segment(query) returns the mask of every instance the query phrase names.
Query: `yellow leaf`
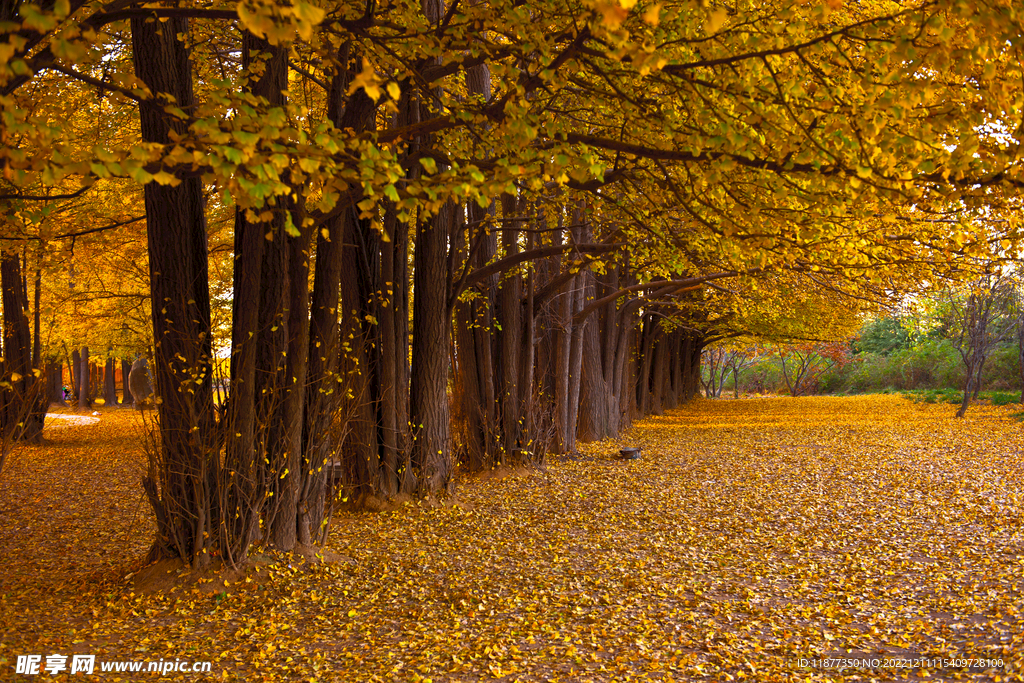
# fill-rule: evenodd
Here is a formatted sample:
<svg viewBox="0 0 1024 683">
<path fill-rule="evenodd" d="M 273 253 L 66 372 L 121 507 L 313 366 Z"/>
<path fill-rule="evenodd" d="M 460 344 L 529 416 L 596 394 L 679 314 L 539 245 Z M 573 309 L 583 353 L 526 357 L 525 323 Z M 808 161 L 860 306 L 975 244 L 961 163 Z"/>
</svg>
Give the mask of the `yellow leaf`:
<svg viewBox="0 0 1024 683">
<path fill-rule="evenodd" d="M 350 95 L 360 88 L 363 88 L 369 98 L 375 102 L 381 97 L 381 90 L 377 76 L 373 67 L 368 60 L 364 56 L 362 70 L 351 82 L 348 89 L 348 94 Z"/>
<path fill-rule="evenodd" d="M 642 16 L 644 21 L 652 26 L 657 26 L 660 21 L 660 13 L 664 3 L 654 3 Z"/>
<path fill-rule="evenodd" d="M 614 29 L 618 28 L 628 15 L 628 9 L 618 3 L 613 1 L 604 0 L 595 4 L 594 8 L 601 16 L 603 24 L 609 28 Z"/>
<path fill-rule="evenodd" d="M 159 184 L 162 185 L 177 186 L 181 181 L 172 174 L 165 171 L 160 171 L 153 175 L 153 179 Z"/>
<path fill-rule="evenodd" d="M 719 8 L 710 12 L 705 26 L 705 30 L 708 35 L 712 35 L 718 32 L 720 28 L 724 25 L 728 17 L 728 11 L 723 8 Z"/>
</svg>

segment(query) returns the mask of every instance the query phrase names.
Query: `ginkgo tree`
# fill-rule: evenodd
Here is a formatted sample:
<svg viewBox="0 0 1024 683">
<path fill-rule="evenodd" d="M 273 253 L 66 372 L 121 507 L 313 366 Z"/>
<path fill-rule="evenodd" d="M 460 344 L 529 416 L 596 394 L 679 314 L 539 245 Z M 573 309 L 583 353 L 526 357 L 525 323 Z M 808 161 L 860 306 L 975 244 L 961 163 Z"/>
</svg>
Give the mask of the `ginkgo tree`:
<svg viewBox="0 0 1024 683">
<path fill-rule="evenodd" d="M 160 538 L 153 551 L 203 563 L 215 551 L 236 563 L 259 537 L 285 549 L 323 536 L 330 471 L 354 496 L 433 495 L 450 487 L 456 458 L 451 449 L 448 378 L 455 375 L 469 467 L 535 461 L 548 449 L 617 433 L 635 417 L 694 395 L 707 332 L 746 311 L 751 295 L 722 297 L 717 287 L 749 292 L 762 283 L 788 280 L 855 301 L 884 296 L 965 259 L 996 259 L 1018 240 L 1021 9 L 1001 2 L 736 3 L 708 8 L 696 2 L 392 3 L 245 1 L 208 4 L 61 1 L 46 6 L 9 2 L 0 18 L 0 109 L 6 202 L 29 204 L 44 194 L 34 188 L 72 186 L 69 192 L 94 193 L 100 180 L 121 179 L 143 187 L 160 436 L 146 480 Z M 215 409 L 212 271 L 231 298 L 231 397 L 225 409 Z M 59 123 L 64 102 L 91 100 L 117 123 L 117 133 L 84 142 Z M 232 273 L 211 267 L 210 214 L 234 211 Z M 764 312 L 788 305 L 765 283 Z M 964 218 L 983 212 L 999 229 Z"/>
</svg>

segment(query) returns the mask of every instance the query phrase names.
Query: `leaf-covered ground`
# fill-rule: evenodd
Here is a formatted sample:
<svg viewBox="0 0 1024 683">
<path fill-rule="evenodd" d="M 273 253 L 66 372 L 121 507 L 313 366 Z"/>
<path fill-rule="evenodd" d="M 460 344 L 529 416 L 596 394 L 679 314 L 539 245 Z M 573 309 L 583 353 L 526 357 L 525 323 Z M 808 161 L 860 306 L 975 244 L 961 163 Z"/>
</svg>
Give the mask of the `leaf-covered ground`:
<svg viewBox="0 0 1024 683">
<path fill-rule="evenodd" d="M 965 420 L 954 420 L 952 406 L 916 404 L 896 396 L 856 398 L 768 399 L 704 402 L 641 423 L 619 441 L 588 445 L 582 461 L 549 464 L 546 470 L 462 481 L 455 505 L 407 505 L 388 512 L 347 514 L 336 519 L 324 565 L 263 554 L 245 576 L 221 575 L 183 583 L 172 569 L 165 591 L 143 594 L 125 573 L 144 554 L 152 527 L 138 482 L 143 471 L 136 412 L 104 411 L 98 424 L 48 427 L 49 446 L 23 449 L 0 487 L 0 680 L 12 679 L 17 654 L 96 654 L 98 660 L 211 660 L 213 676 L 230 680 L 432 681 L 819 680 L 1021 680 L 1024 676 L 1024 464 L 1018 406 L 972 408 Z M 643 445 L 641 461 L 610 459 L 620 445 Z M 106 675 L 101 680 L 162 680 L 152 674 Z M 845 672 L 824 659 L 848 659 Z"/>
</svg>

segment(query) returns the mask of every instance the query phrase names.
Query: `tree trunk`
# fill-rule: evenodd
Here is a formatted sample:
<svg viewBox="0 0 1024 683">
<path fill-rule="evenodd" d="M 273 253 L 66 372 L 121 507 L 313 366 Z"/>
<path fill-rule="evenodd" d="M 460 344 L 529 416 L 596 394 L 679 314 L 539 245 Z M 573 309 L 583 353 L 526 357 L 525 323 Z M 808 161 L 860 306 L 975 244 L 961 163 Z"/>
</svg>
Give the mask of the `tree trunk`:
<svg viewBox="0 0 1024 683">
<path fill-rule="evenodd" d="M 379 261 L 375 235 L 370 234 L 374 229 L 367 220 L 351 215 L 342 262 L 341 296 L 340 307 L 342 350 L 338 371 L 349 389 L 343 402 L 343 413 L 352 417 L 349 432 L 342 449 L 343 461 L 346 474 L 346 489 L 359 498 L 378 493 L 381 477 L 378 445 L 377 414 L 380 379 L 379 374 L 380 328 L 370 320 L 377 320 L 375 307 Z"/>
<path fill-rule="evenodd" d="M 513 465 L 524 466 L 538 462 L 548 445 L 538 442 L 539 435 L 536 431 L 539 425 L 534 424 L 534 396 L 535 333 L 536 317 L 534 312 L 535 268 L 531 268 L 527 273 L 524 284 L 525 296 L 521 305 L 522 325 L 522 340 L 519 377 L 520 395 L 521 435 L 517 453 L 518 457 L 513 460 Z M 533 248 L 537 244 L 536 230 L 529 235 L 528 248 Z M 538 222 L 534 227 L 541 228 Z"/>
<path fill-rule="evenodd" d="M 2 291 L 3 317 L 3 378 L 9 385 L 0 392 L 1 411 L 0 416 L 4 447 L 11 440 L 37 443 L 41 441 L 46 408 L 45 386 L 43 380 L 33 372 L 32 359 L 32 343 L 25 303 L 22 276 L 19 256 L 15 253 L 4 253 L 0 259 L 0 287 Z"/>
<path fill-rule="evenodd" d="M 333 469 L 330 460 L 334 452 L 335 436 L 332 432 L 332 420 L 337 414 L 342 385 L 338 381 L 337 369 L 339 349 L 338 311 L 341 270 L 346 221 L 344 216 L 328 221 L 317 239 L 310 326 L 303 444 L 302 483 L 298 504 L 298 542 L 308 545 L 320 540 L 325 532 L 327 481 Z M 340 77 L 336 76 L 332 83 L 332 91 L 336 98 Z"/>
<path fill-rule="evenodd" d="M 408 231 L 404 225 L 399 225 L 394 207 L 390 203 L 385 207 L 384 230 L 389 239 L 381 242 L 381 261 L 382 301 L 379 319 L 381 352 L 380 386 L 382 455 L 381 472 L 381 492 L 389 498 L 406 491 L 402 481 L 408 472 L 408 392 L 407 347 L 408 319 L 405 297 L 407 292 L 407 279 L 405 269 L 407 254 Z"/>
<path fill-rule="evenodd" d="M 33 298 L 34 300 L 33 311 L 34 323 L 33 327 L 34 333 L 33 343 L 32 362 L 33 367 L 38 368 L 42 367 L 41 346 L 41 293 L 43 242 L 40 242 L 36 260 L 36 266 L 33 280 L 34 294 Z"/>
<path fill-rule="evenodd" d="M 975 387 L 975 373 L 973 367 L 968 367 L 966 380 L 961 403 L 955 415 L 958 419 L 964 417 L 968 409 Z"/>
<path fill-rule="evenodd" d="M 653 388 L 652 388 L 651 411 L 653 415 L 662 415 L 664 411 L 664 391 L 668 370 L 668 352 L 667 348 L 671 335 L 662 333 L 655 344 L 653 352 L 652 373 Z"/>
<path fill-rule="evenodd" d="M 211 328 L 206 227 L 201 179 L 188 176 L 173 187 L 152 182 L 144 187 L 147 228 L 155 356 L 153 371 L 160 412 L 160 445 L 144 484 L 156 518 L 158 533 L 153 556 L 175 555 L 189 562 L 206 562 L 210 555 L 204 552 L 218 534 L 211 524 L 212 501 L 216 499 L 211 476 L 217 466 L 212 439 L 213 418 Z M 184 133 L 188 125 L 164 110 L 169 102 L 188 113 L 193 107 L 191 64 L 185 47 L 178 37 L 189 34 L 188 20 L 177 16 L 161 23 L 142 17 L 131 18 L 133 57 L 136 75 L 154 95 L 139 105 L 142 138 L 149 143 L 170 144 L 172 131 Z"/>
<path fill-rule="evenodd" d="M 493 342 L 496 332 L 492 324 L 497 277 L 490 277 L 475 287 L 474 296 L 470 301 L 456 302 L 456 347 L 460 365 L 457 380 L 460 385 L 461 412 L 466 422 L 467 467 L 471 472 L 492 467 L 498 455 L 495 394 L 494 369 L 492 364 Z M 471 269 L 484 266 L 496 253 L 496 235 L 490 225 L 494 210 L 481 208 L 474 200 L 466 205 L 467 222 L 462 255 L 466 262 L 464 267 Z M 489 68 L 485 63 L 466 70 L 466 85 L 470 93 L 481 96 L 485 101 L 491 99 L 491 84 Z"/>
<path fill-rule="evenodd" d="M 419 221 L 415 251 L 413 337 L 411 391 L 411 414 L 414 437 L 411 462 L 418 471 L 419 493 L 426 495 L 441 493 L 448 485 L 454 472 L 448 447 L 449 435 L 449 415 L 447 389 L 449 363 L 448 346 L 449 315 L 447 299 L 449 277 L 447 270 L 447 245 L 455 220 L 456 205 L 450 201 L 441 208 L 438 215 Z"/>
<path fill-rule="evenodd" d="M 73 402 L 78 400 L 78 388 L 81 380 L 82 364 L 82 355 L 77 348 L 71 352 L 71 358 L 68 359 L 68 378 L 71 383 L 71 393 Z M 69 353 L 66 347 L 65 356 Z"/>
<path fill-rule="evenodd" d="M 57 358 L 50 358 L 46 364 L 47 384 L 47 402 L 68 408 L 68 404 L 64 397 L 63 386 L 63 364 Z"/>
<path fill-rule="evenodd" d="M 72 399 L 76 405 L 79 399 L 81 382 L 81 353 L 77 347 L 71 354 L 71 365 L 69 368 L 69 372 L 71 383 Z"/>
<path fill-rule="evenodd" d="M 312 233 L 312 226 L 299 227 L 300 235 L 289 240 L 288 348 L 286 361 L 285 390 L 281 415 L 284 428 L 282 461 L 286 469 L 277 477 L 279 506 L 271 531 L 271 540 L 274 546 L 284 550 L 291 550 L 298 542 L 298 505 L 302 484 L 302 435 L 308 355 L 309 329 L 309 250 Z M 302 226 L 301 215 L 296 223 Z"/>
<path fill-rule="evenodd" d="M 303 452 L 301 466 L 301 483 L 297 504 L 297 541 L 306 545 L 322 541 L 326 533 L 330 509 L 327 504 L 328 484 L 333 468 L 331 460 L 347 426 L 348 417 L 340 414 L 341 397 L 345 389 L 338 374 L 339 340 L 339 295 L 345 242 L 354 234 L 354 209 L 350 208 L 328 220 L 317 237 L 308 340 L 307 376 L 303 426 Z M 360 88 L 346 99 L 348 84 L 361 67 L 359 55 L 351 53 L 347 45 L 339 53 L 339 70 L 331 80 L 327 106 L 327 116 L 340 131 L 350 128 L 360 133 L 373 125 L 374 105 Z"/>
<path fill-rule="evenodd" d="M 126 359 L 122 358 L 121 361 L 122 383 L 122 400 L 121 405 L 125 407 L 134 405 L 134 398 L 130 388 L 130 384 L 129 380 L 131 367 L 131 363 Z"/>
<path fill-rule="evenodd" d="M 582 378 L 579 419 L 579 438 L 584 441 L 598 440 L 608 436 L 611 423 L 609 412 L 609 387 L 603 372 L 600 323 L 598 315 L 592 313 L 583 325 L 582 354 Z M 591 300 L 595 295 L 592 276 L 588 273 L 583 273 L 583 279 L 592 281 L 586 285 L 586 299 Z"/>
<path fill-rule="evenodd" d="M 521 293 L 521 280 L 517 272 L 506 276 L 499 286 L 498 312 L 500 369 L 499 395 L 501 399 L 501 437 L 505 462 L 509 461 L 519 446 L 522 423 L 522 404 L 520 394 L 523 389 L 520 385 L 520 356 L 522 352 L 523 336 Z M 505 224 L 502 231 L 502 245 L 507 257 L 518 253 L 518 230 L 514 229 L 514 219 L 518 218 L 516 210 L 516 197 L 509 195 L 502 195 L 502 214 Z"/>
<path fill-rule="evenodd" d="M 91 369 L 89 361 L 89 348 L 82 346 L 80 353 L 79 391 L 77 408 L 80 410 L 84 410 L 91 407 L 90 393 L 91 381 Z"/>
<path fill-rule="evenodd" d="M 684 332 L 684 336 L 683 381 L 683 400 L 688 402 L 696 397 L 699 390 L 701 373 L 700 360 L 704 346 L 703 337 L 698 334 L 690 332 Z"/>
<path fill-rule="evenodd" d="M 585 294 L 582 275 L 578 275 L 570 281 L 571 318 L 570 316 L 571 334 L 568 369 L 569 380 L 567 390 L 568 414 L 565 433 L 567 440 L 566 451 L 571 454 L 576 451 L 583 369 L 583 336 L 586 323 L 576 323 L 576 317 L 585 307 Z M 584 214 L 580 206 L 574 212 L 573 221 L 574 225 L 573 232 L 577 242 L 581 241 L 584 230 L 583 226 Z"/>
<path fill-rule="evenodd" d="M 114 357 L 108 357 L 106 361 L 104 373 L 104 403 L 105 407 L 118 406 L 115 379 L 116 366 Z"/>
<path fill-rule="evenodd" d="M 640 413 L 643 417 L 650 414 L 652 397 L 651 392 L 651 369 L 653 358 L 653 350 L 658 324 L 651 315 L 646 315 L 642 328 L 642 344 L 640 354 L 640 362 L 637 397 Z"/>
<path fill-rule="evenodd" d="M 569 402 L 570 360 L 573 335 L 573 326 L 572 317 L 574 313 L 576 276 L 565 285 L 562 292 L 556 296 L 553 305 L 555 312 L 551 317 L 554 326 L 553 335 L 554 375 L 553 380 L 554 392 L 554 422 L 560 453 L 570 454 L 574 446 L 575 425 L 569 425 Z M 563 239 L 561 221 L 553 241 L 555 246 L 561 246 Z"/>
</svg>

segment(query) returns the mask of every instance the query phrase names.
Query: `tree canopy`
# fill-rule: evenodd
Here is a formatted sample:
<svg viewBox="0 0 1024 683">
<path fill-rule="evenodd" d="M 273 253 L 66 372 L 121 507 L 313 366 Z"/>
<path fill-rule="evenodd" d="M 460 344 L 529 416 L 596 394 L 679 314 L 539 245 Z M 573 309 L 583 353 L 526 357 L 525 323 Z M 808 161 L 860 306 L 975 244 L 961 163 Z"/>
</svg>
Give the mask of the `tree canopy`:
<svg viewBox="0 0 1024 683">
<path fill-rule="evenodd" d="M 440 492 L 450 485 L 456 458 L 472 467 L 541 457 L 547 448 L 571 452 L 576 439 L 612 435 L 637 416 L 694 395 L 702 347 L 715 340 L 749 333 L 767 339 L 821 340 L 850 328 L 858 310 L 902 290 L 1015 254 L 1020 240 L 1022 9 L 1008 0 L 827 3 L 565 1 L 226 2 L 10 1 L 0 15 L 0 118 L 4 244 L 13 255 L 5 289 L 30 268 L 78 268 L 71 252 L 118 249 L 122 262 L 106 259 L 85 306 L 94 324 L 117 312 L 104 341 L 128 347 L 124 332 L 151 316 L 162 438 L 146 486 L 161 526 L 162 550 L 193 558 L 215 546 L 239 557 L 264 528 L 280 546 L 312 538 L 321 522 L 325 472 L 337 463 L 353 496 Z M 231 399 L 225 411 L 213 405 L 212 369 L 229 348 Z M 45 303 L 54 312 L 75 298 L 50 282 Z M 458 455 L 450 450 L 452 424 L 462 441 Z M 5 327 L 18 318 L 5 303 Z"/>
</svg>

